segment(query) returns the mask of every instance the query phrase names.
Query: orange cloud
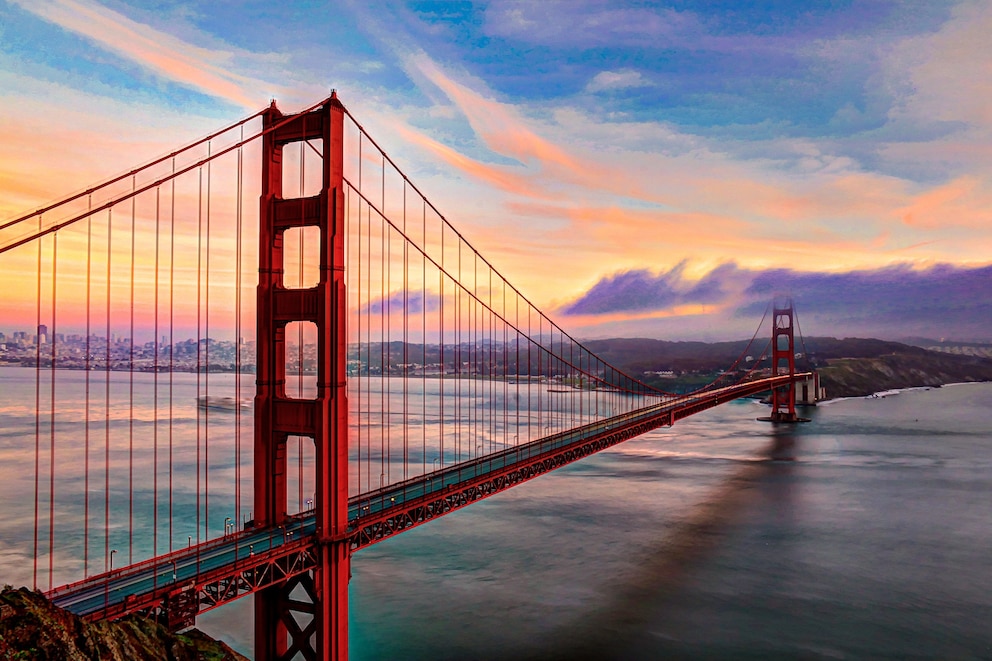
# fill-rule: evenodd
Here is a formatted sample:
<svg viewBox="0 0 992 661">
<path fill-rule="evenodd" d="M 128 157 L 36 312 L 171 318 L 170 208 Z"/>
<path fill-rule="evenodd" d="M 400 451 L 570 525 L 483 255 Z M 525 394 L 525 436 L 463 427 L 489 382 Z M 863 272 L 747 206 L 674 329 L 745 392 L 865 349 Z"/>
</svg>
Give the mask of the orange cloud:
<svg viewBox="0 0 992 661">
<path fill-rule="evenodd" d="M 988 228 L 992 223 L 992 197 L 985 190 L 984 182 L 974 176 L 966 175 L 912 197 L 908 205 L 897 211 L 903 222 L 909 226 L 927 229 L 936 229 L 954 227 Z"/>
<path fill-rule="evenodd" d="M 486 99 L 468 88 L 457 84 L 449 77 L 424 53 L 410 57 L 411 64 L 447 95 L 467 117 L 473 128 L 491 149 L 504 155 L 513 157 L 525 163 L 554 164 L 562 169 L 576 173 L 581 172 L 581 164 L 563 150 L 530 130 L 503 104 Z"/>
<path fill-rule="evenodd" d="M 404 127 L 398 127 L 398 131 L 403 138 L 420 146 L 445 162 L 452 167 L 471 176 L 488 185 L 494 186 L 512 194 L 544 198 L 558 197 L 535 184 L 532 178 L 514 173 L 503 167 L 488 165 L 470 158 L 420 133 Z"/>
</svg>

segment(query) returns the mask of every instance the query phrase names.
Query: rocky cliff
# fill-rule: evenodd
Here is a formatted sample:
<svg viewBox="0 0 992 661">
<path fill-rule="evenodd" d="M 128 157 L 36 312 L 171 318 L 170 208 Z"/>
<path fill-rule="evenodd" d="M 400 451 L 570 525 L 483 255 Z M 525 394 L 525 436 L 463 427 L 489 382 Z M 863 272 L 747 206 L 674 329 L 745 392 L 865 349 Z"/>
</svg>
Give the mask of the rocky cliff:
<svg viewBox="0 0 992 661">
<path fill-rule="evenodd" d="M 992 360 L 928 352 L 918 353 L 894 353 L 873 357 L 827 359 L 826 364 L 816 367 L 828 398 L 855 396 L 866 396 L 884 390 L 924 386 L 937 386 L 957 382 L 992 381 Z"/>
<path fill-rule="evenodd" d="M 0 594 L 0 661 L 31 661 L 35 660 L 76 661 L 248 661 L 223 643 L 212 639 L 195 629 L 175 635 L 153 621 L 131 616 L 115 622 L 91 623 L 53 605 L 42 595 L 24 588 L 14 589 L 7 586 Z"/>
</svg>

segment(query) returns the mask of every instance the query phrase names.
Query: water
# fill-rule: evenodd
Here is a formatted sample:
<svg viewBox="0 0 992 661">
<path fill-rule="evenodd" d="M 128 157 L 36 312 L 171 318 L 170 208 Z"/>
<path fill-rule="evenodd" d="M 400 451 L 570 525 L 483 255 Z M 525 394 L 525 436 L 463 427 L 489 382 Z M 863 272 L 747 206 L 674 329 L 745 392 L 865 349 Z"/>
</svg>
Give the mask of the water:
<svg viewBox="0 0 992 661">
<path fill-rule="evenodd" d="M 992 657 L 992 437 L 992 383 L 832 402 L 807 412 L 814 422 L 787 428 L 754 421 L 761 408 L 749 400 L 726 405 L 635 440 L 359 552 L 353 559 L 351 646 L 353 659 L 710 659 L 714 658 L 891 659 L 975 659 Z M 200 619 L 207 629 L 245 648 L 248 634 L 229 635 L 236 617 L 219 611 Z M 766 460 L 770 447 L 778 443 L 777 456 L 792 454 L 793 460 Z"/>
<path fill-rule="evenodd" d="M 47 589 L 226 534 L 252 518 L 254 413 L 250 406 L 255 375 L 79 371 L 62 369 L 40 371 L 0 366 L 0 501 L 5 505 L 0 524 L 0 579 Z M 563 388 L 534 380 L 437 379 L 364 376 L 349 379 L 349 492 L 352 496 L 484 454 L 646 405 L 645 398 L 613 391 Z M 311 508 L 315 494 L 313 440 L 290 436 L 286 446 L 287 514 Z M 287 377 L 286 392 L 299 394 L 315 384 L 315 376 Z M 248 404 L 226 410 L 198 408 L 197 402 L 205 397 Z"/>
<path fill-rule="evenodd" d="M 731 403 L 642 437 L 355 554 L 351 587 L 351 655 L 353 659 L 626 659 L 798 658 L 805 659 L 919 658 L 978 659 L 992 656 L 992 383 L 905 392 L 884 398 L 835 401 L 806 412 L 814 421 L 800 426 L 774 426 L 753 420 L 764 409 L 750 401 Z M 200 617 L 201 625 L 247 651 L 250 633 L 235 628 L 250 612 L 239 605 Z"/>
<path fill-rule="evenodd" d="M 992 383 L 903 392 L 886 398 L 834 401 L 807 412 L 813 423 L 778 427 L 753 420 L 766 410 L 749 400 L 729 404 L 636 439 L 359 552 L 354 556 L 351 589 L 351 658 L 375 659 L 940 658 L 992 658 L 992 443 Z M 201 615 L 198 626 L 250 653 L 250 599 Z M 0 558 L 18 556 L 20 544 L 3 540 Z M 776 461 L 766 459 L 774 445 Z"/>
</svg>

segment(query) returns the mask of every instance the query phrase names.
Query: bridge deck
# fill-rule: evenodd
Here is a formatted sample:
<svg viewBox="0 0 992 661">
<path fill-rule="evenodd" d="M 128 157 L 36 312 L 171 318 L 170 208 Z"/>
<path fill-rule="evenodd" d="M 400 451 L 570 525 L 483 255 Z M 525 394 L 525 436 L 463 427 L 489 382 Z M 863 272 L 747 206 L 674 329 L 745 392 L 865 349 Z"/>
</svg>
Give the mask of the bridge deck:
<svg viewBox="0 0 992 661">
<path fill-rule="evenodd" d="M 190 625 L 196 614 L 314 568 L 317 539 L 315 519 L 312 511 L 288 518 L 282 526 L 267 528 L 253 528 L 57 588 L 47 594 L 56 604 L 75 613 L 95 619 L 112 619 L 127 613 L 140 612 L 162 615 L 173 628 Z M 665 400 L 652 406 L 605 419 L 452 466 L 349 499 L 349 534 L 353 551 L 360 549 L 590 454 L 717 405 L 809 377 L 804 373 L 763 379 Z"/>
</svg>

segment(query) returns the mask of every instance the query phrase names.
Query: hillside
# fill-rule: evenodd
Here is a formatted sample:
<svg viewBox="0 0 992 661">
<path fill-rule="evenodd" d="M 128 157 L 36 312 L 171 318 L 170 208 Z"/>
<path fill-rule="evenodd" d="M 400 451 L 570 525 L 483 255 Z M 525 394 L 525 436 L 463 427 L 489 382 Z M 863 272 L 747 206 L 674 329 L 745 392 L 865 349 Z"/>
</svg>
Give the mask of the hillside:
<svg viewBox="0 0 992 661">
<path fill-rule="evenodd" d="M 129 616 L 119 621 L 91 623 L 53 605 L 42 595 L 24 588 L 14 589 L 6 586 L 0 594 L 0 661 L 30 661 L 34 660 L 75 661 L 248 661 L 244 657 L 195 629 L 175 635 L 153 621 Z"/>
<path fill-rule="evenodd" d="M 927 352 L 922 354 L 896 353 L 875 357 L 832 359 L 818 369 L 821 383 L 826 389 L 828 397 L 861 396 L 884 390 L 921 386 L 937 386 L 955 382 L 992 381 L 992 360 L 981 358 Z"/>
<path fill-rule="evenodd" d="M 920 386 L 935 386 L 953 382 L 992 381 L 992 361 L 982 349 L 951 352 L 942 347 L 937 350 L 897 342 L 866 338 L 849 338 L 813 337 L 797 342 L 797 370 L 817 369 L 828 397 L 863 396 L 882 390 Z M 769 361 L 762 359 L 762 352 L 767 350 L 767 341 L 755 342 L 749 350 L 747 341 L 714 343 L 692 342 L 672 342 L 659 340 L 618 338 L 583 343 L 607 361 L 636 377 L 663 389 L 675 391 L 704 383 L 743 355 L 752 357 L 739 363 L 738 368 L 770 367 Z M 659 378 L 656 372 L 673 372 L 672 376 Z"/>
</svg>

